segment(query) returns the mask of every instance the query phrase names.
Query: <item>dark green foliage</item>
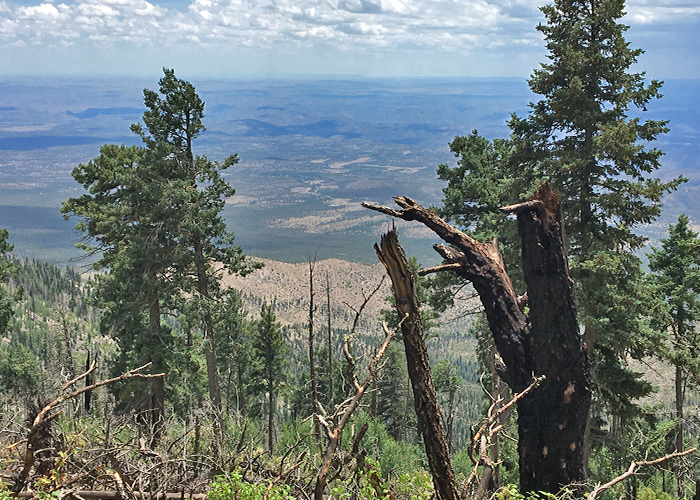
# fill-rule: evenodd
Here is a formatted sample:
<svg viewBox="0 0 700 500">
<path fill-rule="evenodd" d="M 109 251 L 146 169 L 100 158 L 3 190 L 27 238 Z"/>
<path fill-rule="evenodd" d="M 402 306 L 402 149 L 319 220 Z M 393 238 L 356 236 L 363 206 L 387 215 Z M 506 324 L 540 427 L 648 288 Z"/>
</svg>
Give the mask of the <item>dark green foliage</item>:
<svg viewBox="0 0 700 500">
<path fill-rule="evenodd" d="M 457 367 L 445 359 L 441 359 L 432 370 L 435 389 L 437 394 L 445 428 L 446 438 L 452 452 L 454 449 L 453 434 L 455 413 L 457 401 L 456 400 L 457 392 L 464 381 L 461 378 L 457 373 Z"/>
<path fill-rule="evenodd" d="M 245 415 L 247 410 L 246 399 L 250 382 L 250 364 L 253 356 L 252 347 L 252 339 L 254 324 L 249 320 L 240 295 L 235 290 L 230 290 L 224 300 L 220 302 L 213 315 L 217 357 L 224 402 L 225 400 L 227 410 L 237 410 Z"/>
<path fill-rule="evenodd" d="M 698 341 L 695 323 L 700 316 L 700 240 L 697 233 L 692 230 L 687 216 L 683 213 L 679 218 L 677 224 L 669 226 L 669 238 L 661 240 L 661 249 L 652 248 L 652 253 L 648 254 L 650 269 L 656 273 L 654 280 L 666 303 L 665 315 L 656 315 L 661 323 L 659 327 L 664 330 L 669 327 L 673 333 L 673 344 L 667 355 L 673 365 L 682 367 L 685 374 L 690 375 L 693 384 L 697 385 L 700 380 L 700 346 Z"/>
<path fill-rule="evenodd" d="M 257 392 L 275 390 L 285 381 L 286 356 L 288 349 L 279 324 L 273 311 L 273 305 L 263 304 L 260 313 L 260 319 L 255 322 L 252 341 L 252 376 L 255 381 L 252 389 Z"/>
<path fill-rule="evenodd" d="M 324 408 L 328 411 L 334 408 L 334 404 L 344 401 L 349 395 L 344 383 L 345 363 L 334 357 L 332 366 L 334 379 L 333 394 L 331 398 L 329 391 L 328 367 L 326 363 L 320 363 L 316 366 L 317 386 L 320 401 Z M 311 395 L 308 355 L 301 360 L 300 368 L 293 378 L 294 382 L 290 388 L 290 408 L 292 418 L 301 417 L 311 415 L 314 411 L 312 393 Z M 327 360 L 328 354 L 327 346 L 316 349 L 315 360 Z"/>
<path fill-rule="evenodd" d="M 610 251 L 601 251 L 577 267 L 578 279 L 587 286 L 580 285 L 577 298 L 587 306 L 585 317 L 587 340 L 595 346 L 596 352 L 592 373 L 601 397 L 594 403 L 593 413 L 601 416 L 601 412 L 626 419 L 639 410 L 635 400 L 649 394 L 653 389 L 652 385 L 642 379 L 641 373 L 635 372 L 628 367 L 627 355 L 639 360 L 655 352 L 664 340 L 664 332 L 650 325 L 650 316 L 659 306 L 659 297 L 646 278 L 640 259 L 631 253 Z"/>
<path fill-rule="evenodd" d="M 443 207 L 438 209 L 438 213 L 447 220 L 456 224 L 478 241 L 489 241 L 498 239 L 507 269 L 516 289 L 520 293 L 524 293 L 524 284 L 520 267 L 520 242 L 515 221 L 501 212 L 500 208 L 521 200 L 533 192 L 540 179 L 538 172 L 532 169 L 524 168 L 512 160 L 513 150 L 513 143 L 507 140 L 497 139 L 490 141 L 481 136 L 475 130 L 467 137 L 457 136 L 450 145 L 450 149 L 458 159 L 456 168 L 443 164 L 438 166 L 437 172 L 440 179 L 448 182 L 448 186 L 443 189 Z M 453 286 L 458 286 L 460 280 L 453 278 Z"/>
<path fill-rule="evenodd" d="M 669 238 L 661 240 L 662 249 L 653 249 L 649 257 L 650 270 L 657 272 L 653 277 L 665 306 L 660 314 L 654 315 L 660 329 L 671 331 L 670 342 L 660 343 L 656 355 L 668 360 L 675 368 L 675 408 L 676 426 L 674 430 L 674 443 L 667 448 L 681 450 L 685 448 L 685 402 L 688 385 L 697 388 L 700 382 L 700 361 L 698 357 L 700 346 L 696 324 L 700 314 L 700 240 L 697 233 L 690 229 L 688 217 L 683 213 L 679 218 L 677 224 L 669 227 Z M 677 464 L 674 470 L 677 482 L 677 493 L 680 498 L 685 495 L 685 478 L 688 472 L 684 467 Z"/>
<path fill-rule="evenodd" d="M 514 115 L 509 123 L 513 133 L 508 141 L 488 141 L 473 133 L 467 137 L 457 137 L 450 147 L 460 159 L 457 167 L 439 166 L 439 176 L 448 182 L 442 215 L 452 219 L 481 240 L 499 237 L 505 264 L 517 290 L 523 290 L 519 267 L 519 243 L 513 223 L 499 213 L 498 207 L 520 202 L 543 179 L 560 192 L 572 278 L 575 282 L 579 321 L 583 324 L 601 406 L 593 408 L 622 417 L 635 409 L 633 399 L 649 392 L 652 387 L 626 368 L 625 356 L 639 358 L 650 353 L 663 335 L 650 324 L 650 312 L 657 310 L 653 290 L 644 277 L 640 260 L 629 252 L 641 247 L 645 239 L 634 232 L 639 225 L 650 222 L 661 213 L 661 197 L 685 180 L 680 178 L 664 183 L 651 175 L 660 165 L 661 150 L 645 146 L 666 131 L 666 121 L 643 120 L 631 114 L 645 111 L 650 102 L 659 97 L 660 82 L 644 83 L 644 74 L 629 71 L 642 51 L 630 48 L 623 35 L 627 27 L 617 22 L 623 15 L 624 2 L 620 0 L 589 2 L 559 0 L 542 8 L 547 21 L 537 28 L 545 37 L 549 61 L 534 72 L 528 83 L 533 92 L 541 96 L 525 119 Z"/>
<path fill-rule="evenodd" d="M 394 439 L 413 442 L 417 434 L 415 412 L 403 346 L 394 340 L 386 350 L 383 360 L 383 366 L 376 381 L 377 397 L 377 415 L 385 425 L 387 431 Z"/>
<path fill-rule="evenodd" d="M 7 287 L 7 283 L 11 277 L 16 276 L 16 268 L 8 258 L 8 254 L 13 250 L 13 246 L 8 243 L 7 239 L 9 235 L 6 229 L 0 229 L 0 340 L 8 330 L 13 313 L 13 302 L 21 297 L 22 290 L 18 289 L 16 293 L 12 294 Z"/>
<path fill-rule="evenodd" d="M 36 395 L 38 391 L 41 378 L 41 373 L 37 359 L 29 348 L 16 342 L 11 342 L 7 344 L 0 342 L 0 391 L 15 394 L 24 397 L 30 397 Z"/>
<path fill-rule="evenodd" d="M 75 227 L 86 235 L 80 246 L 98 258 L 92 267 L 101 272 L 94 282 L 95 303 L 104 311 L 102 329 L 116 338 L 120 347 L 120 357 L 114 368 L 118 373 L 150 361 L 154 372 L 165 371 L 169 390 L 175 390 L 179 380 L 189 380 L 191 392 L 196 396 L 199 361 L 192 355 L 199 352 L 199 346 L 193 350 L 192 339 L 198 339 L 207 363 L 211 394 L 219 400 L 213 316 L 225 294 L 220 281 L 222 269 L 212 266 L 217 261 L 230 273 L 245 273 L 258 266 L 247 264 L 240 248 L 232 245 L 233 235 L 227 231 L 221 214 L 225 200 L 236 192 L 223 178 L 221 172 L 238 161 L 235 154 L 219 164 L 192 153 L 192 142 L 204 128 L 202 121 L 204 105 L 191 84 L 175 77 L 174 71 L 165 69 L 157 91 L 144 90 L 144 126 L 134 124 L 131 129 L 142 138 L 145 147 L 106 145 L 100 149 L 100 156 L 74 169 L 73 176 L 89 193 L 63 203 L 62 210 L 66 217 L 73 215 L 82 218 Z M 163 313 L 179 311 L 189 339 L 183 339 L 173 324 L 163 324 Z M 162 405 L 162 390 L 153 385 L 156 406 Z M 203 337 L 194 334 L 201 330 Z"/>
<path fill-rule="evenodd" d="M 276 404 L 277 392 L 286 378 L 286 372 L 288 347 L 282 334 L 281 326 L 277 321 L 273 309 L 273 305 L 263 304 L 260 314 L 260 319 L 256 322 L 253 332 L 251 370 L 252 383 L 249 389 L 255 394 L 261 396 L 267 395 L 268 435 L 268 449 L 272 451 L 274 444 L 274 434 L 273 424 Z"/>
<path fill-rule="evenodd" d="M 623 36 L 628 27 L 617 22 L 624 14 L 624 0 L 605 0 L 598 2 L 559 0 L 541 9 L 548 21 L 536 29 L 544 34 L 550 62 L 534 71 L 529 83 L 531 91 L 544 97 L 531 105 L 532 111 L 526 119 L 513 116 L 510 122 L 515 145 L 514 160 L 533 167 L 561 192 L 570 254 L 584 261 L 594 252 L 621 248 L 638 248 L 645 240 L 632 232 L 637 225 L 649 222 L 660 214 L 660 197 L 683 181 L 681 177 L 666 184 L 648 175 L 660 166 L 661 150 L 647 148 L 641 143 L 652 141 L 667 130 L 665 121 L 643 120 L 628 116 L 630 106 L 645 111 L 649 101 L 660 97 L 661 82 L 644 83 L 644 74 L 629 71 L 643 50 L 630 48 Z"/>
</svg>

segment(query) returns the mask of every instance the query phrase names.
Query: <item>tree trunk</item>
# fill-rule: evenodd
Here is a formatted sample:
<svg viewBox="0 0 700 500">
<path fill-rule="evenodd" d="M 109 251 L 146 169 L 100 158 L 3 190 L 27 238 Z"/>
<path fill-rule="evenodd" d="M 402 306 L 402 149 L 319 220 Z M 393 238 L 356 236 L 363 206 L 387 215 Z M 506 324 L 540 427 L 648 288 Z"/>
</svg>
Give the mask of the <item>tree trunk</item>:
<svg viewBox="0 0 700 500">
<path fill-rule="evenodd" d="M 544 183 L 528 201 L 502 210 L 517 215 L 522 247 L 522 261 L 528 293 L 529 315 L 523 313 L 503 264 L 497 242 L 481 243 L 451 226 L 436 214 L 406 197 L 394 198 L 403 211 L 364 203 L 363 206 L 406 220 L 418 220 L 452 246 L 438 245 L 433 246 L 447 262 L 441 266 L 424 270 L 423 274 L 450 270 L 471 281 L 482 302 L 493 339 L 503 362 L 497 368 L 499 374 L 515 393 L 524 390 L 535 375 L 546 375 L 546 380 L 518 402 L 520 480 L 521 492 L 542 491 L 557 493 L 562 486 L 585 480 L 584 438 L 591 397 L 588 358 L 580 337 L 564 245 L 562 224 L 558 196 Z"/>
<path fill-rule="evenodd" d="M 675 377 L 676 407 L 676 416 L 677 422 L 675 431 L 676 433 L 675 439 L 676 451 L 682 452 L 684 447 L 683 424 L 684 384 L 682 368 L 677 364 Z M 682 459 L 678 458 L 674 466 L 677 483 L 677 490 L 678 498 L 681 499 L 685 497 L 685 487 L 682 468 Z"/>
<path fill-rule="evenodd" d="M 572 281 L 569 276 L 558 196 L 545 186 L 540 186 L 533 200 L 541 203 L 536 210 L 517 208 L 519 232 L 522 244 L 522 263 L 527 287 L 533 367 L 536 374 L 547 376 L 540 389 L 530 392 L 518 405 L 520 480 L 523 491 L 541 491 L 555 492 L 564 485 L 585 479 L 584 438 L 590 405 L 591 395 L 587 355 L 581 343 L 572 288 Z"/>
<path fill-rule="evenodd" d="M 489 346 L 491 365 L 492 388 L 491 395 L 498 401 L 493 410 L 497 412 L 501 407 L 505 405 L 509 396 L 507 386 L 503 384 L 496 370 L 496 361 L 498 354 L 494 344 L 490 342 L 490 348 Z M 499 433 L 495 433 L 491 439 L 489 451 L 490 462 L 493 464 L 492 477 L 491 481 L 495 489 L 499 489 L 500 481 L 499 466 L 500 456 Z M 510 411 L 505 411 L 500 415 L 499 420 L 500 425 L 505 426 L 510 418 Z"/>
<path fill-rule="evenodd" d="M 86 390 L 84 396 L 84 410 L 86 415 L 90 414 L 91 406 L 92 394 L 92 390 Z M 91 386 L 94 382 L 94 377 L 92 373 L 91 373 L 85 377 L 85 387 Z M 85 372 L 88 372 L 91 364 L 91 353 L 88 348 L 86 363 Z"/>
<path fill-rule="evenodd" d="M 274 439 L 274 407 L 275 403 L 274 392 L 274 387 L 272 383 L 272 379 L 273 375 L 271 372 L 268 372 L 268 430 L 268 449 L 271 455 L 273 451 Z"/>
<path fill-rule="evenodd" d="M 375 244 L 378 257 L 385 266 L 392 281 L 395 300 L 399 319 L 404 318 L 401 327 L 407 361 L 408 371 L 412 386 L 419 431 L 422 435 L 437 497 L 438 500 L 456 500 L 460 498 L 459 491 L 452 468 L 449 448 L 445 437 L 443 424 L 432 379 L 427 350 L 424 339 L 423 326 L 416 295 L 413 274 L 408 264 L 404 253 L 399 243 L 396 231 L 392 230 L 381 238 L 381 248 Z"/>
<path fill-rule="evenodd" d="M 332 346 L 331 302 L 330 289 L 330 279 L 328 271 L 326 273 L 326 287 L 327 309 L 327 324 L 328 346 L 328 381 L 329 385 L 328 394 L 328 406 L 331 410 L 333 407 L 333 398 L 334 394 L 333 389 L 333 365 L 332 361 L 333 357 Z"/>
<path fill-rule="evenodd" d="M 205 310 L 203 317 L 203 327 L 205 340 L 204 345 L 204 351 L 207 369 L 208 388 L 211 401 L 218 412 L 221 412 L 222 407 L 221 402 L 221 391 L 220 387 L 215 344 L 213 322 L 212 317 L 208 310 Z M 210 298 L 209 289 L 207 281 L 207 272 L 205 260 L 201 243 L 196 243 L 195 245 L 197 276 L 197 283 L 198 291 L 202 298 L 206 300 Z"/>
<path fill-rule="evenodd" d="M 165 406 L 164 377 L 154 377 L 150 379 L 151 381 L 151 421 L 153 428 L 153 438 L 156 443 L 159 440 L 162 432 L 165 415 Z M 149 308 L 149 325 L 153 343 L 161 343 L 160 304 L 158 293 L 154 293 L 151 297 Z M 161 356 L 152 356 L 152 368 L 153 373 L 159 373 L 163 371 L 165 367 L 165 363 Z"/>
<path fill-rule="evenodd" d="M 318 389 L 315 368 L 314 325 L 314 314 L 315 310 L 313 285 L 314 283 L 314 272 L 316 261 L 311 259 L 309 254 L 308 269 L 309 267 L 309 313 L 308 334 L 309 356 L 309 368 L 312 402 L 312 411 L 316 414 L 321 414 L 318 393 Z M 314 429 L 319 449 L 322 449 L 322 438 L 320 426 L 316 418 L 314 418 Z"/>
</svg>

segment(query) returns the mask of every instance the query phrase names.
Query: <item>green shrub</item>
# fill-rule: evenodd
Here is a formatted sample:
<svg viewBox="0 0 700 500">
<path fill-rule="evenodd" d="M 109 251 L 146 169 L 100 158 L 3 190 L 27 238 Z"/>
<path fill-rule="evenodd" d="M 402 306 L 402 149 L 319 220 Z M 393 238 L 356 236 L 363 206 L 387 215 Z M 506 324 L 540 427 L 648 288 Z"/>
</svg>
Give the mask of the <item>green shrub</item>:
<svg viewBox="0 0 700 500">
<path fill-rule="evenodd" d="M 270 482 L 254 484 L 243 480 L 241 475 L 237 473 L 232 473 L 216 477 L 211 489 L 207 496 L 207 500 L 263 500 L 266 492 L 269 487 L 270 491 L 267 497 L 268 500 L 294 500 L 289 494 L 289 487 L 285 485 L 273 485 L 270 489 Z"/>
<path fill-rule="evenodd" d="M 401 474 L 396 480 L 394 485 L 395 493 L 395 497 L 399 499 L 412 500 L 430 500 L 434 493 L 434 489 L 431 476 L 424 470 L 419 470 L 411 474 Z"/>
<path fill-rule="evenodd" d="M 647 486 L 641 486 L 638 491 L 637 496 L 637 500 L 670 500 L 673 498 L 667 492 L 659 491 Z"/>
</svg>

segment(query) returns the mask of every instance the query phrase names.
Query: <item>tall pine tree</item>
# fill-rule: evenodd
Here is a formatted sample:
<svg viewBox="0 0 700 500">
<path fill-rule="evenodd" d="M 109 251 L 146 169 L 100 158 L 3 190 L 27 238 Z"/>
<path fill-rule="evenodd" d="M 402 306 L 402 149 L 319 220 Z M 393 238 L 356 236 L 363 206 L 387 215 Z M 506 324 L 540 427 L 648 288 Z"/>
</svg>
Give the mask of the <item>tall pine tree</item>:
<svg viewBox="0 0 700 500">
<path fill-rule="evenodd" d="M 594 410 L 599 417 L 612 416 L 610 426 L 614 431 L 635 409 L 634 401 L 652 388 L 626 367 L 625 356 L 642 357 L 657 345 L 662 332 L 654 331 L 647 320 L 649 293 L 640 261 L 632 252 L 642 246 L 645 239 L 634 231 L 639 225 L 653 221 L 660 213 L 662 196 L 685 180 L 680 178 L 664 183 L 652 175 L 660 166 L 661 151 L 647 145 L 667 130 L 665 121 L 643 120 L 638 117 L 651 101 L 660 97 L 661 82 L 644 83 L 644 75 L 630 70 L 643 51 L 631 48 L 623 36 L 628 27 L 618 22 L 624 14 L 624 0 L 557 0 L 541 9 L 547 21 L 536 28 L 544 35 L 549 61 L 534 71 L 529 81 L 530 89 L 542 98 L 531 105 L 531 112 L 524 118 L 513 115 L 509 123 L 513 134 L 508 141 L 487 141 L 474 133 L 466 138 L 456 138 L 450 147 L 460 159 L 457 168 L 439 167 L 439 177 L 448 181 L 442 214 L 465 225 L 478 237 L 500 236 L 507 269 L 513 276 L 516 289 L 520 288 L 513 225 L 501 215 L 485 215 L 500 206 L 517 202 L 541 180 L 547 180 L 561 196 L 571 273 L 575 282 L 579 320 L 585 328 L 586 343 L 593 362 L 593 375 L 598 395 Z"/>
<path fill-rule="evenodd" d="M 161 323 L 162 310 L 180 308 L 198 316 L 204 335 L 210 397 L 217 408 L 221 407 L 212 313 L 223 292 L 220 285 L 221 267 L 215 267 L 213 262 L 219 262 L 230 272 L 245 272 L 249 269 L 241 249 L 232 245 L 233 235 L 227 231 L 221 214 L 225 200 L 236 192 L 222 177 L 221 172 L 238 161 L 235 154 L 220 164 L 193 154 L 192 142 L 204 128 L 202 123 L 204 104 L 190 83 L 176 78 L 172 70 L 164 69 L 164 75 L 159 82 L 159 91 L 144 90 L 144 125 L 132 125 L 132 131 L 142 138 L 144 147 L 104 145 L 97 158 L 74 169 L 73 176 L 89 193 L 63 203 L 62 210 L 66 217 L 73 215 L 83 218 L 75 227 L 86 234 L 83 248 L 99 256 L 93 267 L 104 272 L 97 280 L 96 297 L 106 311 L 102 324 L 119 338 L 123 364 L 133 364 L 140 357 L 152 361 L 154 371 L 167 371 L 169 354 L 174 340 L 171 330 Z M 161 378 L 153 378 L 152 403 L 154 421 L 161 423 L 165 405 L 165 392 Z M 183 301 L 191 302 L 188 308 L 183 307 Z"/>
<path fill-rule="evenodd" d="M 260 313 L 260 318 L 257 322 L 253 334 L 252 346 L 253 350 L 252 371 L 253 385 L 252 389 L 257 395 L 267 395 L 268 439 L 268 448 L 271 452 L 274 448 L 274 421 L 277 393 L 279 388 L 286 378 L 286 371 L 288 347 L 283 337 L 280 325 L 273 310 L 273 305 L 263 304 Z"/>
<path fill-rule="evenodd" d="M 649 258 L 649 268 L 656 273 L 655 280 L 665 299 L 667 309 L 660 326 L 664 329 L 669 328 L 672 334 L 670 348 L 666 354 L 668 359 L 675 368 L 675 416 L 677 420 L 675 432 L 675 448 L 679 451 L 683 451 L 684 445 L 683 433 L 684 407 L 685 395 L 688 382 L 697 387 L 700 382 L 700 341 L 696 327 L 696 322 L 700 317 L 700 240 L 697 233 L 690 228 L 688 217 L 683 213 L 679 218 L 677 224 L 669 227 L 669 238 L 660 240 L 662 245 L 660 249 L 653 248 Z M 676 467 L 676 474 L 679 498 L 685 497 L 684 479 L 681 467 Z"/>
</svg>

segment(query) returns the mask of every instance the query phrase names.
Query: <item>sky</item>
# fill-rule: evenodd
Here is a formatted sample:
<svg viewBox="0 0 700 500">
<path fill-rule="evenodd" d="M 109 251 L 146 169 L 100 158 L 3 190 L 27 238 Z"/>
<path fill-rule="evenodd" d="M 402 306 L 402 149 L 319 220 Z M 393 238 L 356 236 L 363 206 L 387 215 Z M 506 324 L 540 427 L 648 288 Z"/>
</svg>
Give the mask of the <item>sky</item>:
<svg viewBox="0 0 700 500">
<path fill-rule="evenodd" d="M 162 66 L 175 68 L 182 77 L 245 78 L 303 76 L 427 77 L 431 76 L 526 77 L 539 62 L 545 61 L 542 36 L 533 28 L 544 19 L 538 9 L 541 0 L 0 0 L 0 76 L 32 75 L 63 76 L 159 76 Z M 623 22 L 631 26 L 626 39 L 646 51 L 636 69 L 645 71 L 653 78 L 700 78 L 700 0 L 629 0 Z"/>
</svg>

